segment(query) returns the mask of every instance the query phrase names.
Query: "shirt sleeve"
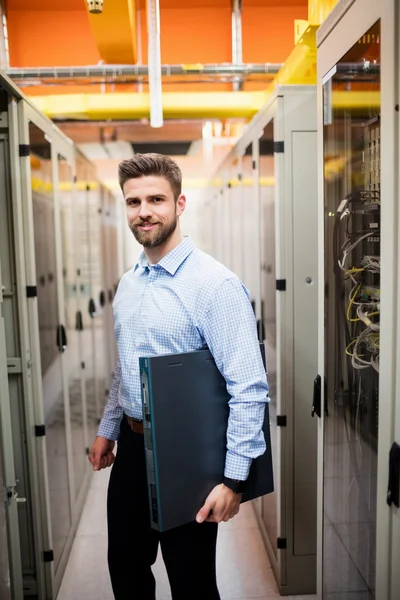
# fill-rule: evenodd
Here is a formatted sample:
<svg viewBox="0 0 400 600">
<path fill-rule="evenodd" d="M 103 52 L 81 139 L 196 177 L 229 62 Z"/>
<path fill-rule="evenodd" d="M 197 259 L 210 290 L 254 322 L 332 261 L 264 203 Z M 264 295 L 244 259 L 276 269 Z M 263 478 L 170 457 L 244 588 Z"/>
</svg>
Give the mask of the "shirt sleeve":
<svg viewBox="0 0 400 600">
<path fill-rule="evenodd" d="M 259 344 L 255 316 L 245 288 L 235 276 L 224 281 L 213 294 L 204 318 L 203 328 L 203 336 L 219 370 L 226 380 L 227 390 L 231 398 L 229 402 L 230 412 L 227 433 L 227 451 L 225 467 L 225 476 L 233 479 L 247 480 L 252 460 L 263 454 L 266 448 L 262 427 L 264 419 L 265 406 L 268 399 L 268 384 Z"/>
<path fill-rule="evenodd" d="M 121 380 L 121 369 L 120 360 L 118 359 L 116 364 L 113 381 L 111 387 L 107 404 L 105 408 L 103 417 L 100 423 L 97 435 L 110 440 L 118 440 L 120 429 L 120 425 L 123 415 L 123 410 L 119 402 L 119 392 Z"/>
</svg>

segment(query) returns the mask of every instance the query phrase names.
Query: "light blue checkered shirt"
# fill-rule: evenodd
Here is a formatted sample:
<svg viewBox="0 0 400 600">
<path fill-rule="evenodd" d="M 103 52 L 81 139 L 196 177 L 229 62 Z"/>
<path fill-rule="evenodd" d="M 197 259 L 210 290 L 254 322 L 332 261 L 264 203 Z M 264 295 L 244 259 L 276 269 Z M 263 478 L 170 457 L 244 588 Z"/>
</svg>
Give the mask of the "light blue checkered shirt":
<svg viewBox="0 0 400 600">
<path fill-rule="evenodd" d="M 214 259 L 196 248 L 190 238 L 186 238 L 156 265 L 149 265 L 145 253 L 141 255 L 136 266 L 122 277 L 113 304 L 116 336 L 119 356 L 107 406 L 97 434 L 112 441 L 118 438 L 123 412 L 136 419 L 142 419 L 142 411 L 139 366 L 139 357 L 180 353 L 198 350 L 207 345 L 227 383 L 227 389 L 230 396 L 230 414 L 227 435 L 227 449 L 225 476 L 235 479 L 246 480 L 252 460 L 264 452 L 265 444 L 262 428 L 266 401 L 268 400 L 268 385 L 257 338 L 256 322 L 246 289 L 232 272 Z"/>
</svg>

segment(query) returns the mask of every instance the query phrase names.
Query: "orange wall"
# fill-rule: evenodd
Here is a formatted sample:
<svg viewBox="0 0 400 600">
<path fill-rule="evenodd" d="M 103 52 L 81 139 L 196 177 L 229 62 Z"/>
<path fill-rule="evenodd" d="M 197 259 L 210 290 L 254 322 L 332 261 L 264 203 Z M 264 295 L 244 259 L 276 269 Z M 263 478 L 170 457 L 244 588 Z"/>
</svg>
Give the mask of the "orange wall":
<svg viewBox="0 0 400 600">
<path fill-rule="evenodd" d="M 306 20 L 308 15 L 308 10 L 307 6 L 299 6 L 297 7 L 250 7 L 244 10 L 242 20 L 243 42 L 243 60 L 245 63 L 264 62 L 283 62 L 287 57 L 293 48 L 294 44 L 294 19 L 302 19 Z"/>
<path fill-rule="evenodd" d="M 13 67 L 58 66 L 97 64 L 100 58 L 92 33 L 87 13 L 82 0 L 82 10 L 47 11 L 43 10 L 8 10 L 8 26 L 10 50 L 10 62 Z M 186 63 L 216 63 L 231 62 L 232 54 L 231 27 L 231 8 L 216 7 L 212 8 L 170 8 L 161 10 L 161 60 L 163 64 Z M 243 62 L 284 62 L 294 45 L 294 19 L 307 19 L 307 6 L 277 7 L 253 7 L 245 6 L 243 12 Z M 101 91 L 99 86 L 73 86 L 63 85 L 32 88 L 24 88 L 27 94 L 91 92 Z M 143 63 L 147 63 L 147 48 L 146 13 L 141 10 L 141 30 Z M 167 84 L 163 85 L 166 91 L 197 91 L 200 85 L 192 84 Z M 231 84 L 201 84 L 200 90 L 232 90 Z M 248 84 L 247 89 L 263 89 L 268 85 L 266 81 Z M 135 90 L 135 85 L 115 87 L 116 91 Z"/>
<path fill-rule="evenodd" d="M 169 9 L 161 12 L 161 63 L 192 63 L 196 62 L 209 63 L 229 62 L 231 58 L 231 10 L 222 8 L 216 9 Z M 141 25 L 145 25 L 145 13 L 141 17 Z M 142 56 L 146 56 L 146 50 Z"/>
<path fill-rule="evenodd" d="M 10 63 L 12 67 L 35 66 L 60 66 L 96 64 L 100 59 L 96 44 L 91 32 L 88 16 L 86 10 L 78 11 L 44 11 L 32 10 L 16 11 L 8 10 L 7 20 L 9 41 Z"/>
</svg>

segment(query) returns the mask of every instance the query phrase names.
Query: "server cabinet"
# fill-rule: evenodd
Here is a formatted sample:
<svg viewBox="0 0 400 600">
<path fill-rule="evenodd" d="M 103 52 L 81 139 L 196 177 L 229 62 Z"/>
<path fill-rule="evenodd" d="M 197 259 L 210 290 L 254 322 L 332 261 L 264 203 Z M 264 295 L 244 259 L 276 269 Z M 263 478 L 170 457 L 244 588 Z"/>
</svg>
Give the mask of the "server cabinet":
<svg viewBox="0 0 400 600">
<path fill-rule="evenodd" d="M 319 416 L 319 480 L 318 543 L 319 549 L 318 594 L 321 599 L 392 600 L 399 597 L 398 562 L 391 562 L 392 544 L 399 549 L 393 533 L 398 525 L 398 514 L 394 504 L 388 507 L 389 453 L 395 438 L 394 419 L 396 404 L 396 363 L 393 353 L 396 346 L 398 242 L 398 116 L 397 61 L 398 11 L 396 1 L 343 1 L 339 2 L 318 33 L 318 76 L 320 180 L 319 189 L 319 371 L 324 399 Z"/>
<path fill-rule="evenodd" d="M 216 223 L 228 223 L 214 234 L 214 255 L 239 274 L 250 293 L 257 321 L 260 340 L 265 340 L 270 391 L 271 438 L 276 486 L 275 492 L 253 503 L 280 590 L 283 595 L 314 593 L 316 588 L 317 424 L 311 415 L 313 400 L 313 386 L 317 371 L 317 144 L 316 88 L 312 86 L 278 86 L 264 107 L 254 118 L 215 176 L 209 192 L 209 201 L 217 216 Z"/>
<path fill-rule="evenodd" d="M 99 363 L 103 350 L 101 335 L 102 329 L 96 324 L 102 321 L 101 276 L 101 254 L 98 244 L 98 235 L 100 202 L 99 185 L 95 178 L 95 169 L 83 155 L 78 153 L 76 157 L 77 187 L 74 210 L 77 226 L 77 242 L 79 250 L 78 261 L 80 295 L 82 300 L 82 355 L 84 371 L 86 406 L 86 414 L 88 449 L 93 443 L 96 435 L 101 414 L 101 387 L 98 380 L 99 370 Z"/>
<path fill-rule="evenodd" d="M 5 600 L 22 600 L 23 595 L 22 571 L 18 514 L 18 508 L 25 500 L 17 483 L 14 455 L 14 443 L 12 429 L 11 401 L 16 401 L 15 390 L 10 392 L 9 378 L 20 378 L 18 344 L 12 331 L 17 302 L 15 279 L 16 266 L 15 261 L 13 227 L 14 217 L 12 203 L 10 147 L 10 141 L 8 105 L 8 95 L 3 89 L 0 93 L 1 112 L 0 118 L 0 210 L 2 217 L 0 224 L 0 597 Z M 7 352 L 6 339 L 9 345 Z"/>
<path fill-rule="evenodd" d="M 105 298 L 104 311 L 104 337 L 105 357 L 106 359 L 104 371 L 104 388 L 108 391 L 110 388 L 112 376 L 115 368 L 117 353 L 114 332 L 114 326 L 112 305 L 118 282 L 118 250 L 120 242 L 118 239 L 118 230 L 116 208 L 116 200 L 112 195 L 110 191 L 103 187 L 102 190 L 101 226 L 102 250 L 103 259 L 102 263 L 103 267 L 103 271 L 102 275 Z"/>
<path fill-rule="evenodd" d="M 89 465 L 87 457 L 89 442 L 87 432 L 87 411 L 85 377 L 85 367 L 83 347 L 83 337 L 84 333 L 82 313 L 85 308 L 82 301 L 80 286 L 79 249 L 77 230 L 77 221 L 75 210 L 76 187 L 73 175 L 73 166 L 59 153 L 57 157 L 58 173 L 58 185 L 61 231 L 62 271 L 64 294 L 64 316 L 68 351 L 65 356 L 69 399 L 72 443 L 72 457 L 74 484 L 75 501 L 79 503 L 81 496 L 85 494 Z"/>
<path fill-rule="evenodd" d="M 0 75 L 0 149 L 2 170 L 0 174 L 0 280 L 0 434 L 2 497 L 0 516 L 0 529 L 8 535 L 1 538 L 0 571 L 0 597 L 18 599 L 25 597 L 54 600 L 60 586 L 87 491 L 91 471 L 87 458 L 89 442 L 94 438 L 100 416 L 94 391 L 100 387 L 95 380 L 99 376 L 94 349 L 98 344 L 97 357 L 104 350 L 104 339 L 97 339 L 93 320 L 100 308 L 90 294 L 100 292 L 102 268 L 99 195 L 90 202 L 89 193 L 99 188 L 95 172 L 89 162 L 83 159 L 84 167 L 76 178 L 76 164 L 80 158 L 71 141 L 62 134 L 54 124 L 29 103 L 11 81 Z M 87 359 L 93 375 L 88 377 L 85 363 Z M 89 253 L 92 249 L 95 255 L 94 266 Z M 84 201 L 80 202 L 79 191 L 84 191 Z"/>
<path fill-rule="evenodd" d="M 28 294 L 28 314 L 30 341 L 32 349 L 33 423 L 29 424 L 27 431 L 34 431 L 38 469 L 38 487 L 36 500 L 40 513 L 41 532 L 37 539 L 41 546 L 38 563 L 45 569 L 45 581 L 42 589 L 37 590 L 38 595 L 52 597 L 56 594 L 65 568 L 76 525 L 77 506 L 75 500 L 75 483 L 73 475 L 72 442 L 69 396 L 69 363 L 67 331 L 65 324 L 62 260 L 58 156 L 63 155 L 72 164 L 74 160 L 72 143 L 56 132 L 52 124 L 28 104 L 23 101 L 20 106 L 19 132 L 21 145 L 27 149 L 20 157 L 23 202 L 24 252 L 27 283 L 32 292 Z"/>
<path fill-rule="evenodd" d="M 317 482 L 316 459 L 317 427 L 311 416 L 313 400 L 313 384 L 317 370 L 317 174 L 316 93 L 315 87 L 283 86 L 277 92 L 277 97 L 271 106 L 268 123 L 273 119 L 273 139 L 275 194 L 274 216 L 275 222 L 276 345 L 270 325 L 268 338 L 276 349 L 276 400 L 271 399 L 272 414 L 275 418 L 275 467 L 280 482 L 275 496 L 264 497 L 261 508 L 261 521 L 265 526 L 265 537 L 272 565 L 275 570 L 282 594 L 314 593 L 316 586 L 316 530 Z M 269 275 L 262 271 L 262 279 Z M 271 363 L 274 355 L 271 351 Z"/>
</svg>

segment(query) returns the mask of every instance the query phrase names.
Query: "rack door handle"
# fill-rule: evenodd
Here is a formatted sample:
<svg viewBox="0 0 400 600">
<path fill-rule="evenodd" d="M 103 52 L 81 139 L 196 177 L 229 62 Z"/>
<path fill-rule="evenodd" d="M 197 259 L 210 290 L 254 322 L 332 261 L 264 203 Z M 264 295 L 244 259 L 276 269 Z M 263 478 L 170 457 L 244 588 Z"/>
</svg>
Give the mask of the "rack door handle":
<svg viewBox="0 0 400 600">
<path fill-rule="evenodd" d="M 75 329 L 78 331 L 82 331 L 83 329 L 83 320 L 82 313 L 80 310 L 76 312 L 76 324 Z"/>
<path fill-rule="evenodd" d="M 66 331 L 64 325 L 59 324 L 57 328 L 57 338 L 56 340 L 57 346 L 60 352 L 64 352 L 66 350 L 67 346 L 67 338 Z"/>
<path fill-rule="evenodd" d="M 316 414 L 320 419 L 322 415 L 322 388 L 321 377 L 318 373 L 314 381 L 313 392 L 313 399 L 311 412 L 311 416 L 314 417 Z M 328 415 L 327 404 L 327 389 L 326 378 L 324 378 L 324 411 L 326 416 Z"/>
<path fill-rule="evenodd" d="M 89 301 L 88 308 L 89 316 L 90 314 L 91 318 L 95 318 L 96 314 L 96 307 L 93 299 L 92 297 Z"/>
</svg>

